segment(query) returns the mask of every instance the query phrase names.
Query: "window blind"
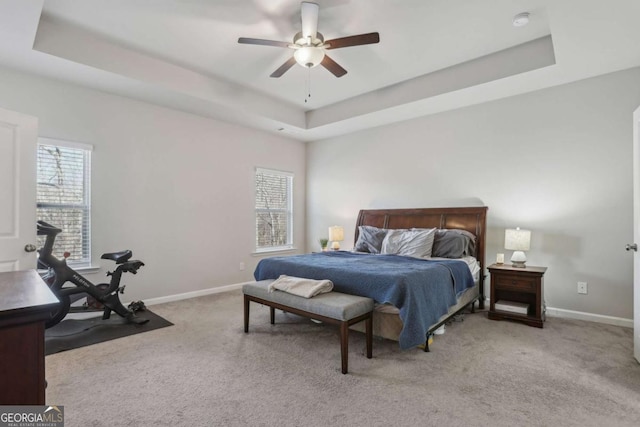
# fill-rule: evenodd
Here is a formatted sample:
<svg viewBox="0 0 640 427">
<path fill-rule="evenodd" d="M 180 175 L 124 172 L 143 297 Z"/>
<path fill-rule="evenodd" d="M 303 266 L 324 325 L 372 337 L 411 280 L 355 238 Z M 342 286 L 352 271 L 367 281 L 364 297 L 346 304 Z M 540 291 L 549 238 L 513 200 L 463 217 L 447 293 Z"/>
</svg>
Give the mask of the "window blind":
<svg viewBox="0 0 640 427">
<path fill-rule="evenodd" d="M 256 212 L 256 250 L 270 250 L 288 248 L 292 247 L 292 233 L 293 223 L 292 202 L 293 174 L 269 169 L 256 168 L 255 184 L 256 188 L 255 206 Z"/>
<path fill-rule="evenodd" d="M 70 256 L 66 261 L 76 266 L 91 265 L 91 241 L 90 237 L 91 223 L 90 184 L 90 148 L 39 143 L 37 154 L 37 218 L 63 230 L 57 236 L 53 251 L 54 255 L 62 259 L 64 252 L 69 252 Z M 38 236 L 38 246 L 41 247 L 44 243 L 45 236 Z"/>
</svg>

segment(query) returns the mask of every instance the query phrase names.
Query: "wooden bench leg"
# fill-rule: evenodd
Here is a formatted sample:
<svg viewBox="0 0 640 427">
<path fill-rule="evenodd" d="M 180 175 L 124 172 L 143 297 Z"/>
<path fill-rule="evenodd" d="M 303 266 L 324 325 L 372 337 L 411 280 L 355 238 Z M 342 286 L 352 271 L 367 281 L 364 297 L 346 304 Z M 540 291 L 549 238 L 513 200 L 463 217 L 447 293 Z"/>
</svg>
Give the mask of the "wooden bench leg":
<svg viewBox="0 0 640 427">
<path fill-rule="evenodd" d="M 244 332 L 248 334 L 249 318 L 249 306 L 250 300 L 248 296 L 244 294 Z"/>
<path fill-rule="evenodd" d="M 366 313 L 348 320 L 342 321 L 335 318 L 323 316 L 302 310 L 294 307 L 286 306 L 277 302 L 269 301 L 257 297 L 244 294 L 244 327 L 245 333 L 248 333 L 249 325 L 250 301 L 269 306 L 270 310 L 270 318 L 271 324 L 275 324 L 275 310 L 278 309 L 309 318 L 321 320 L 331 324 L 339 324 L 340 333 L 341 355 L 341 368 L 342 374 L 348 374 L 348 355 L 349 325 L 357 322 L 366 321 L 366 342 L 367 358 L 372 359 L 373 323 L 372 312 Z"/>
<path fill-rule="evenodd" d="M 365 326 L 366 340 L 367 354 L 367 358 L 371 359 L 372 357 L 372 332 L 373 322 L 372 315 L 370 315 L 366 320 Z"/>
<path fill-rule="evenodd" d="M 349 334 L 348 323 L 347 321 L 342 321 L 340 325 L 341 352 L 342 374 L 346 374 L 348 371 L 348 338 Z"/>
</svg>

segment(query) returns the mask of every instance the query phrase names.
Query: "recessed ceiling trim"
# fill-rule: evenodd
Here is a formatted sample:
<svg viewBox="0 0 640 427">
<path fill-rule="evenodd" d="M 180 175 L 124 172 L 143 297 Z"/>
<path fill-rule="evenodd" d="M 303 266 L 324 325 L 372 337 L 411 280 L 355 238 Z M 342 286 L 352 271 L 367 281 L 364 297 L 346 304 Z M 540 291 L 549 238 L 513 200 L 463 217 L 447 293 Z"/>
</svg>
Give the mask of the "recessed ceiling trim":
<svg viewBox="0 0 640 427">
<path fill-rule="evenodd" d="M 552 37 L 549 35 L 532 41 L 431 73 L 352 98 L 321 108 L 307 112 L 307 128 L 311 129 L 348 119 L 384 110 L 449 93 L 523 73 L 554 65 L 556 62 Z"/>
<path fill-rule="evenodd" d="M 45 53 L 64 59 L 138 80 L 147 84 L 156 85 L 160 89 L 172 91 L 183 96 L 187 95 L 197 100 L 212 103 L 219 107 L 262 117 L 267 120 L 286 123 L 294 127 L 305 128 L 305 114 L 297 107 L 275 99 L 242 86 L 201 74 L 126 48 L 68 23 L 63 23 L 42 13 L 34 43 L 33 49 Z"/>
</svg>

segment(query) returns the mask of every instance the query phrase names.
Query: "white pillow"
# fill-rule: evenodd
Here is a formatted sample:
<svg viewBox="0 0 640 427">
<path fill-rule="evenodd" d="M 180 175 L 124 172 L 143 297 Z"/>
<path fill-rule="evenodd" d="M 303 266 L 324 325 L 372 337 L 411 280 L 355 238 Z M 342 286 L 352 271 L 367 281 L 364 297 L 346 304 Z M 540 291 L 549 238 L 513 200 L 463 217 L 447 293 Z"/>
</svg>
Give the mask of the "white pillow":
<svg viewBox="0 0 640 427">
<path fill-rule="evenodd" d="M 431 229 L 409 230 L 403 229 L 389 230 L 383 241 L 381 249 L 381 254 L 393 254 L 417 257 L 431 257 L 436 228 Z"/>
</svg>

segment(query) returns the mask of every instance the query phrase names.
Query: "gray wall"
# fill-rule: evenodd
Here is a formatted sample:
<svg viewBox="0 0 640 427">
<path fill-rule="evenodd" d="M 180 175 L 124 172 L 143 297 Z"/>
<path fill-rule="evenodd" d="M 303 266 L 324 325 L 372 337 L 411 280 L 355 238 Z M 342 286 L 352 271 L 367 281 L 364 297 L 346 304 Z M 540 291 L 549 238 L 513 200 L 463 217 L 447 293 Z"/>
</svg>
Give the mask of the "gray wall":
<svg viewBox="0 0 640 427">
<path fill-rule="evenodd" d="M 92 190 L 93 213 L 92 230 L 94 263 L 103 266 L 101 274 L 91 275 L 90 280 L 102 281 L 105 268 L 111 267 L 110 262 L 99 259 L 100 253 L 128 248 L 147 264 L 138 275 L 126 277 L 126 301 L 186 293 L 251 280 L 253 271 L 259 258 L 251 255 L 255 248 L 254 191 L 254 168 L 258 166 L 294 172 L 295 223 L 294 245 L 304 249 L 305 144 L 282 137 L 51 80 L 26 75 L 0 68 L 0 107 L 39 117 L 39 136 L 82 142 L 93 145 Z M 239 270 L 240 261 L 247 265 L 244 271 Z"/>
<path fill-rule="evenodd" d="M 640 104 L 640 68 L 629 70 L 523 95 L 308 144 L 307 153 L 307 249 L 317 249 L 317 238 L 327 235 L 327 226 L 344 225 L 346 234 L 343 247 L 352 247 L 355 221 L 359 209 L 481 205 L 488 205 L 487 263 L 494 262 L 497 253 L 505 253 L 507 261 L 512 253 L 503 249 L 504 229 L 518 226 L 532 230 L 531 250 L 527 254 L 530 265 L 543 265 L 549 268 L 545 278 L 545 297 L 548 307 L 631 319 L 633 315 L 632 255 L 624 251 L 624 245 L 632 240 L 632 113 Z M 589 294 L 577 295 L 577 281 L 589 282 Z"/>
<path fill-rule="evenodd" d="M 494 260 L 496 252 L 503 252 L 504 227 L 529 227 L 533 233 L 529 264 L 549 266 L 545 286 L 547 304 L 551 307 L 626 318 L 632 318 L 632 258 L 622 248 L 632 237 L 632 112 L 640 103 L 640 68 L 541 91 L 305 145 L 284 138 L 71 85 L 0 69 L 0 107 L 40 117 L 40 135 L 94 144 L 93 234 L 96 262 L 106 267 L 98 258 L 101 252 L 129 247 L 148 264 L 127 289 L 127 300 L 171 295 L 250 280 L 258 257 L 251 256 L 254 242 L 253 217 L 253 167 L 260 166 L 295 172 L 295 246 L 316 251 L 318 238 L 326 235 L 328 225 L 345 225 L 347 237 L 342 247 L 351 247 L 356 215 L 360 208 L 489 205 L 488 261 Z M 576 294 L 576 281 L 589 281 L 589 295 Z M 305 185 L 308 211 L 305 237 Z M 246 271 L 238 270 L 239 262 L 246 262 Z"/>
</svg>

